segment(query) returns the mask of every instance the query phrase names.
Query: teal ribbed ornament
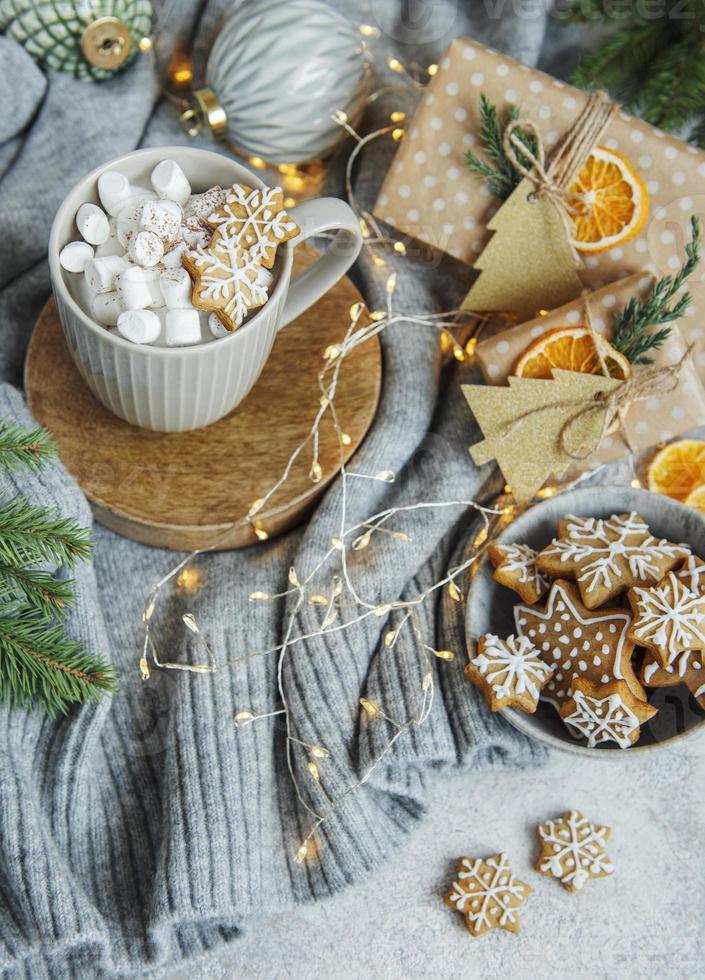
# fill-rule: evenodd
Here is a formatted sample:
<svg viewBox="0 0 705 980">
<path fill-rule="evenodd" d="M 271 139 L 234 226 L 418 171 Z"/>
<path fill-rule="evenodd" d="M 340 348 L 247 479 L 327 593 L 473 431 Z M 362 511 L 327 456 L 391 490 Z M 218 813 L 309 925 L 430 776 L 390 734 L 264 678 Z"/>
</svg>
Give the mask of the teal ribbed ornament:
<svg viewBox="0 0 705 980">
<path fill-rule="evenodd" d="M 152 5 L 150 0 L 0 0 L 0 30 L 20 44 L 42 67 L 71 74 L 79 78 L 98 80 L 108 78 L 128 64 L 140 50 L 140 41 L 150 34 L 152 22 Z"/>
</svg>

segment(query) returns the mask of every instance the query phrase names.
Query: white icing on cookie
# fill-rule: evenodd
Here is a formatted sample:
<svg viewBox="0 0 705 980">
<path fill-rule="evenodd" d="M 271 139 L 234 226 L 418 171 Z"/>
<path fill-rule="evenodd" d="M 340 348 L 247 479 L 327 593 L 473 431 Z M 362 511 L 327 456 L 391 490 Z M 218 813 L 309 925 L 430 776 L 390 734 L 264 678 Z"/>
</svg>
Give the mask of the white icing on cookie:
<svg viewBox="0 0 705 980">
<path fill-rule="evenodd" d="M 492 634 L 486 634 L 483 652 L 471 661 L 481 674 L 489 683 L 496 698 L 502 700 L 527 693 L 537 701 L 542 687 L 555 668 L 545 663 L 528 637 L 511 635 L 504 640 Z"/>
<path fill-rule="evenodd" d="M 576 811 L 572 811 L 561 819 L 540 824 L 538 830 L 543 848 L 538 870 L 555 877 L 573 890 L 581 890 L 589 878 L 613 873 L 615 867 L 606 853 L 606 843 L 610 832 L 608 828 L 593 824 Z"/>
<path fill-rule="evenodd" d="M 497 551 L 502 553 L 501 571 L 511 574 L 518 574 L 518 582 L 522 584 L 530 584 L 538 595 L 543 594 L 550 587 L 550 577 L 542 575 L 536 565 L 536 551 L 527 545 L 523 544 L 497 545 Z"/>
<path fill-rule="evenodd" d="M 689 590 L 674 572 L 670 572 L 659 584 L 647 589 L 635 588 L 631 593 L 634 597 L 636 609 L 632 632 L 637 641 L 656 647 L 667 655 L 669 664 L 673 662 L 678 654 L 691 647 L 705 648 L 705 599 Z"/>
<path fill-rule="evenodd" d="M 518 926 L 518 908 L 528 896 L 530 890 L 526 884 L 517 879 L 511 869 L 506 854 L 491 856 L 485 860 L 465 858 L 461 859 L 461 868 L 448 896 L 448 901 L 459 911 L 463 912 L 471 932 L 477 936 L 496 926 L 504 928 Z"/>
<path fill-rule="evenodd" d="M 611 694 L 604 698 L 591 697 L 577 690 L 574 695 L 575 708 L 572 714 L 563 717 L 566 725 L 573 727 L 581 735 L 585 737 L 590 748 L 606 742 L 614 742 L 624 749 L 629 748 L 632 744 L 631 736 L 640 728 L 640 721 L 617 693 Z"/>
</svg>

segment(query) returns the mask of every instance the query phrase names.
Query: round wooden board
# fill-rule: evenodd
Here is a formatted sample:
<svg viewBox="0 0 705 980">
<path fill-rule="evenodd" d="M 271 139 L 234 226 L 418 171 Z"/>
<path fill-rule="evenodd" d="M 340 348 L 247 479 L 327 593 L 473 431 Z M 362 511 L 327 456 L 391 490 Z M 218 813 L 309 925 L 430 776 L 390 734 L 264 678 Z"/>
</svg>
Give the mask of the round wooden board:
<svg viewBox="0 0 705 980">
<path fill-rule="evenodd" d="M 84 491 L 99 522 L 122 535 L 148 545 L 186 551 L 215 546 L 219 550 L 249 546 L 258 540 L 249 525 L 227 534 L 228 526 L 246 514 L 253 501 L 263 496 L 279 478 L 294 449 L 306 438 L 319 405 L 318 377 L 326 347 L 341 340 L 349 322 L 349 307 L 362 298 L 351 281 L 345 277 L 320 301 L 280 333 L 260 379 L 246 399 L 229 416 L 208 427 L 184 433 L 159 433 L 128 425 L 98 402 L 80 377 L 65 342 L 54 301 L 50 300 L 40 315 L 29 346 L 25 370 L 26 395 L 33 415 L 55 438 L 61 459 Z M 258 515 L 271 538 L 298 524 L 340 469 L 339 446 L 328 413 L 321 424 L 319 457 L 324 478 L 316 485 L 308 478 L 312 455 L 307 448 L 297 460 L 286 483 L 272 497 L 265 513 Z M 374 417 L 381 387 L 381 349 L 376 337 L 349 353 L 341 369 L 336 408 L 342 427 L 352 440 L 345 453 L 347 460 L 361 443 Z M 295 251 L 294 275 L 311 263 L 318 253 L 306 246 Z"/>
</svg>

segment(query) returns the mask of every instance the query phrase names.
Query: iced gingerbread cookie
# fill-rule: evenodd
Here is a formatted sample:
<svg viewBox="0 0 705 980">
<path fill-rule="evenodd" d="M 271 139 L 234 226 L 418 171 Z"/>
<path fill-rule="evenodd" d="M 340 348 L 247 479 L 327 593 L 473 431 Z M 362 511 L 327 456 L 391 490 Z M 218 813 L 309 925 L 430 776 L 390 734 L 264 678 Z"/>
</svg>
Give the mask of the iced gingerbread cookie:
<svg viewBox="0 0 705 980">
<path fill-rule="evenodd" d="M 518 910 L 533 891 L 530 886 L 516 878 L 505 854 L 498 854 L 485 859 L 461 858 L 455 880 L 444 899 L 445 903 L 463 914 L 467 928 L 472 937 L 479 937 L 492 930 L 498 928 L 515 933 L 519 933 L 519 919 Z"/>
<path fill-rule="evenodd" d="M 550 586 L 550 579 L 539 571 L 536 564 L 537 552 L 525 544 L 498 545 L 493 543 L 488 550 L 489 557 L 495 568 L 493 578 L 498 582 L 515 591 L 524 602 L 531 604 L 538 602 Z"/>
<path fill-rule="evenodd" d="M 227 192 L 224 203 L 207 217 L 208 222 L 214 229 L 218 229 L 227 237 L 236 241 L 241 248 L 246 249 L 268 269 L 273 267 L 278 246 L 300 234 L 300 228 L 284 209 L 282 188 L 270 188 L 254 189 L 242 184 L 234 184 Z"/>
<path fill-rule="evenodd" d="M 692 592 L 699 595 L 705 594 L 705 563 L 697 556 L 691 553 L 675 571 L 677 576 L 686 586 Z"/>
<path fill-rule="evenodd" d="M 558 818 L 538 825 L 537 829 L 541 850 L 535 869 L 542 875 L 558 879 L 568 891 L 575 893 L 580 892 L 588 880 L 611 875 L 614 871 L 614 866 L 606 852 L 606 845 L 611 835 L 611 828 L 591 823 L 578 811 L 571 811 Z"/>
<path fill-rule="evenodd" d="M 216 314 L 225 328 L 232 332 L 240 326 L 250 310 L 263 305 L 268 299 L 268 288 L 271 282 L 271 273 L 262 267 L 260 259 L 238 246 L 236 242 L 220 232 L 216 232 L 207 248 L 186 249 L 182 257 L 182 263 L 194 282 L 192 298 L 193 306 Z"/>
<path fill-rule="evenodd" d="M 617 608 L 589 609 L 582 603 L 578 590 L 572 583 L 559 580 L 553 583 L 545 608 L 518 604 L 514 611 L 517 632 L 528 638 L 539 650 L 543 661 L 557 668 L 541 692 L 541 699 L 549 701 L 559 710 L 573 695 L 573 678 L 583 678 L 599 685 L 609 684 L 616 680 L 624 680 L 634 695 L 645 699 L 645 694 L 633 670 L 631 663 L 633 645 L 628 636 L 632 618 L 628 610 Z"/>
<path fill-rule="evenodd" d="M 465 677 L 483 691 L 490 710 L 494 712 L 507 707 L 514 707 L 528 713 L 535 713 L 541 689 L 555 670 L 555 666 L 545 663 L 541 658 L 539 652 L 527 637 L 511 635 L 504 640 L 492 634 L 487 634 L 479 639 L 477 656 L 468 663 L 465 669 Z"/>
<path fill-rule="evenodd" d="M 632 588 L 627 595 L 633 611 L 633 620 L 629 635 L 634 643 L 645 646 L 654 653 L 664 667 L 668 667 L 675 659 L 677 655 L 687 650 L 705 648 L 705 597 L 692 592 L 676 573 L 670 571 L 661 582 L 649 588 Z"/>
<path fill-rule="evenodd" d="M 654 538 L 647 525 L 639 515 L 633 512 L 629 514 L 616 515 L 607 519 L 570 516 L 560 521 L 558 538 L 537 555 L 537 564 L 540 570 L 549 576 L 576 579 L 584 604 L 590 609 L 595 609 L 634 586 L 654 584 L 690 554 L 689 546 Z"/>
<path fill-rule="evenodd" d="M 596 684 L 584 679 L 576 679 L 573 684 L 573 697 L 563 704 L 560 713 L 565 723 L 577 738 L 584 737 L 590 749 L 608 742 L 614 742 L 622 749 L 627 749 L 640 739 L 642 725 L 656 714 L 657 710 L 641 699 L 635 696 L 624 681 L 615 681 L 608 684 Z"/>
<path fill-rule="evenodd" d="M 692 650 L 678 654 L 668 666 L 663 667 L 659 659 L 651 652 L 647 653 L 641 668 L 640 681 L 644 686 L 654 688 L 672 687 L 679 685 L 685 685 L 703 710 L 705 710 L 705 650 Z"/>
</svg>

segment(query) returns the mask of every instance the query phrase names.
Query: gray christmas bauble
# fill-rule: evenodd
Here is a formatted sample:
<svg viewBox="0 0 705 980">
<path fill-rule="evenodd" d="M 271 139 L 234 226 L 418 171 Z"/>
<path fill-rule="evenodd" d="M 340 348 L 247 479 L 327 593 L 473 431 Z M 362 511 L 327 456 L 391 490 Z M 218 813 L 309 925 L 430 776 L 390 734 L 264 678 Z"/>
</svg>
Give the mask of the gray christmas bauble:
<svg viewBox="0 0 705 980">
<path fill-rule="evenodd" d="M 150 34 L 152 19 L 152 5 L 150 0 L 0 0 L 0 30 L 23 46 L 38 63 L 46 68 L 69 73 L 79 78 L 96 79 L 108 78 L 129 63 L 138 51 L 140 39 Z"/>
<path fill-rule="evenodd" d="M 224 112 L 228 139 L 241 151 L 274 163 L 309 161 L 329 155 L 347 135 L 331 117 L 336 110 L 342 110 L 354 126 L 362 114 L 369 85 L 369 71 L 360 34 L 353 24 L 320 0 L 251 0 L 238 6 L 226 19 L 211 52 L 206 71 L 207 83 Z"/>
</svg>

